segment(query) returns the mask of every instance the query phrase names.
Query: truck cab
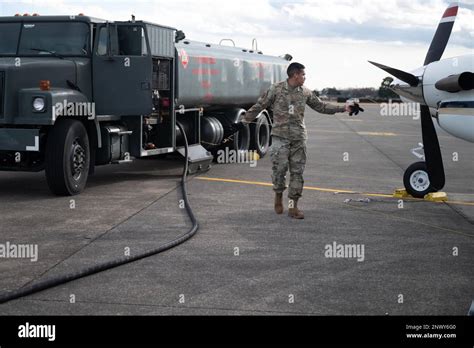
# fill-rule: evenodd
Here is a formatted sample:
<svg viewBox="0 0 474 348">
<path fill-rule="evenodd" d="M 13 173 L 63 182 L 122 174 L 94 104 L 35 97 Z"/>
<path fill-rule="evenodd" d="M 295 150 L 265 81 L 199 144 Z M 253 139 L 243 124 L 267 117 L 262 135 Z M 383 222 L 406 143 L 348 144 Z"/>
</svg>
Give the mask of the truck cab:
<svg viewBox="0 0 474 348">
<path fill-rule="evenodd" d="M 19 16 L 0 17 L 0 170 L 45 171 L 49 187 L 55 194 L 70 195 L 80 193 L 84 188 L 88 174 L 93 173 L 95 165 L 128 162 L 134 157 L 143 157 L 176 151 L 174 103 L 174 85 L 175 29 L 140 21 L 112 22 L 80 15 L 76 16 Z M 158 137 L 158 133 L 167 135 Z"/>
</svg>

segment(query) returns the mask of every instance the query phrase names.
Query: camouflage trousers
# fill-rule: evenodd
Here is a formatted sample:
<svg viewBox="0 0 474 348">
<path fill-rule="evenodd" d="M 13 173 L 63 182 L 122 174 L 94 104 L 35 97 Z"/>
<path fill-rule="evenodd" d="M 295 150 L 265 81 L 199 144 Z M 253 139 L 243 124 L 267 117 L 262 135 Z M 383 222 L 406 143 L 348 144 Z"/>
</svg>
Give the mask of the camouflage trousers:
<svg viewBox="0 0 474 348">
<path fill-rule="evenodd" d="M 305 140 L 300 140 L 294 141 L 284 138 L 276 136 L 273 136 L 270 150 L 270 154 L 272 162 L 272 172 L 273 190 L 278 193 L 282 193 L 286 188 L 286 175 L 289 169 L 290 175 L 288 198 L 292 200 L 297 200 L 302 196 L 303 186 L 304 185 L 303 174 L 306 162 L 306 144 Z"/>
</svg>

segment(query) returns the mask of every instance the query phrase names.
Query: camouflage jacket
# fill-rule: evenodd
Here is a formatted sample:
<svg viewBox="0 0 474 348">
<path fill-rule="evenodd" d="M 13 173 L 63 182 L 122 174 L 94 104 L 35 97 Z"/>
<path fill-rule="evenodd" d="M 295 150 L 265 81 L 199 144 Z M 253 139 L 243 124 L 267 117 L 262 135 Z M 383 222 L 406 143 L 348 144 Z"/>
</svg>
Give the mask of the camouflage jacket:
<svg viewBox="0 0 474 348">
<path fill-rule="evenodd" d="M 311 90 L 303 86 L 294 88 L 288 85 L 288 81 L 284 81 L 272 85 L 258 100 L 256 104 L 249 109 L 245 115 L 243 122 L 248 123 L 254 120 L 263 109 L 272 109 L 273 115 L 273 122 L 272 135 L 278 136 L 292 140 L 307 140 L 307 134 L 304 119 L 305 106 L 308 105 L 317 112 L 327 114 L 334 114 L 338 112 L 344 112 L 346 108 L 322 102 Z"/>
</svg>

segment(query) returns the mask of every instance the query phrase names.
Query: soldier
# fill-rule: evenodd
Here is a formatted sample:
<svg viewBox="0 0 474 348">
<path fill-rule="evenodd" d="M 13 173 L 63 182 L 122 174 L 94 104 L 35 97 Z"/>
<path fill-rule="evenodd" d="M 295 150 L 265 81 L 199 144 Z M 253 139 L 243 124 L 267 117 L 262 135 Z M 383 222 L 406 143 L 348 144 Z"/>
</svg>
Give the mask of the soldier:
<svg viewBox="0 0 474 348">
<path fill-rule="evenodd" d="M 290 174 L 290 179 L 288 196 L 289 200 L 289 216 L 296 219 L 305 219 L 302 211 L 298 209 L 297 203 L 302 195 L 304 181 L 303 174 L 306 162 L 306 146 L 307 134 L 304 122 L 304 113 L 306 104 L 319 113 L 332 114 L 343 112 L 348 112 L 356 114 L 364 109 L 359 108 L 358 104 L 341 106 L 321 102 L 314 92 L 303 86 L 305 79 L 305 66 L 298 63 L 291 63 L 287 70 L 288 80 L 272 85 L 246 113 L 243 121 L 232 125 L 231 133 L 235 133 L 244 128 L 246 124 L 251 122 L 265 109 L 271 108 L 273 113 L 272 142 L 270 153 L 272 164 L 272 173 L 273 189 L 275 193 L 275 211 L 278 215 L 283 213 L 283 205 L 282 201 L 283 193 L 286 188 L 286 175 L 289 168 Z"/>
</svg>

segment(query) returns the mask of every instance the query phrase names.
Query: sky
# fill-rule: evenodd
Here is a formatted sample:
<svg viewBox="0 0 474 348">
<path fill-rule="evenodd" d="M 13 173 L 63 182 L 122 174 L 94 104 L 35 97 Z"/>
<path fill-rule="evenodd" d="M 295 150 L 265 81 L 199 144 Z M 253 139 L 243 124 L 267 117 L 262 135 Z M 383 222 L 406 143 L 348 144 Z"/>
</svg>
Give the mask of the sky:
<svg viewBox="0 0 474 348">
<path fill-rule="evenodd" d="M 218 44 L 222 38 L 232 38 L 238 47 L 250 48 L 254 37 L 258 42 L 258 48 L 265 54 L 279 56 L 289 52 L 295 60 L 305 65 L 307 77 L 306 86 L 313 89 L 321 89 L 327 87 L 345 88 L 354 87 L 378 87 L 387 74 L 366 62 L 370 60 L 408 71 L 413 70 L 421 66 L 441 16 L 451 1 L 439 0 L 238 0 L 86 0 L 0 0 L 0 16 L 9 16 L 18 13 L 38 13 L 42 15 L 71 15 L 80 13 L 109 20 L 129 20 L 134 13 L 137 20 L 144 20 L 177 28 L 185 32 L 188 39 Z M 459 13 L 443 58 L 474 53 L 474 0 L 461 0 Z"/>
</svg>

